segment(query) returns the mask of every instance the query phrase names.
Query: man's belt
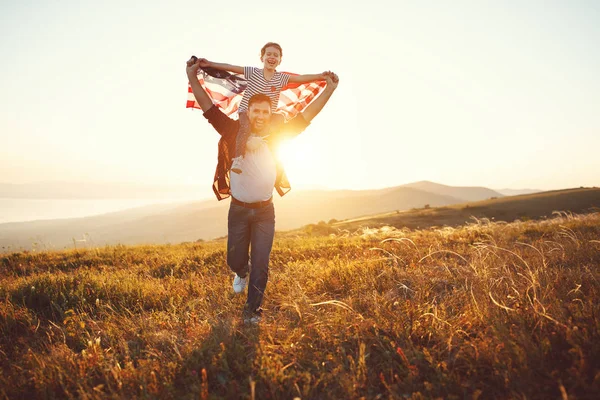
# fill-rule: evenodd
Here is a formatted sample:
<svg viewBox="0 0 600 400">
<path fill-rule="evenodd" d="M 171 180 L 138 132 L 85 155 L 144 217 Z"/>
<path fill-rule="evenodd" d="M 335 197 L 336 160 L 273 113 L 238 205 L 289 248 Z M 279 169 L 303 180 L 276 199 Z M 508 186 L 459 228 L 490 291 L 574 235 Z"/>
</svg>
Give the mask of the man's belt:
<svg viewBox="0 0 600 400">
<path fill-rule="evenodd" d="M 266 207 L 272 203 L 272 197 L 265 201 L 250 203 L 243 202 L 238 200 L 232 196 L 231 195 L 232 203 L 242 207 L 254 209 Z"/>
</svg>

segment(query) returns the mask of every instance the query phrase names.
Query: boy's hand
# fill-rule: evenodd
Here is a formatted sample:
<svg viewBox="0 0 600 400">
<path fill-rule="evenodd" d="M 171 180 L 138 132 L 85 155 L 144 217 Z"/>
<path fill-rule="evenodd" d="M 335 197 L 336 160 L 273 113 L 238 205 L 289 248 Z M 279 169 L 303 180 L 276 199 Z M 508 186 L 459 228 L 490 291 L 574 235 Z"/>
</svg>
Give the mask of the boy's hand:
<svg viewBox="0 0 600 400">
<path fill-rule="evenodd" d="M 192 56 L 186 63 L 186 72 L 189 78 L 190 77 L 196 77 L 198 72 L 198 70 L 201 66 L 200 63 L 200 59 L 194 56 Z"/>
<path fill-rule="evenodd" d="M 204 68 L 205 67 L 209 67 L 211 66 L 211 62 L 204 58 L 202 58 L 198 59 L 198 60 L 200 64 L 200 67 Z"/>
</svg>

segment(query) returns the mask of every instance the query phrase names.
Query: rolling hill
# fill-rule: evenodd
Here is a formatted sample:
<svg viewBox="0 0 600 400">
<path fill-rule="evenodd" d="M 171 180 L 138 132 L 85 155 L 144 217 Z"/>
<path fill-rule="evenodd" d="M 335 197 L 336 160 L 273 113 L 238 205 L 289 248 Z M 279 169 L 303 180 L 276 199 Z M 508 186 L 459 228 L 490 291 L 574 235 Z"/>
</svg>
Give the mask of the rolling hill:
<svg viewBox="0 0 600 400">
<path fill-rule="evenodd" d="M 476 219 L 487 218 L 491 220 L 511 222 L 515 220 L 544 219 L 551 216 L 556 211 L 568 211 L 576 213 L 584 213 L 600 210 L 600 188 L 578 188 L 543 192 L 531 194 L 505 197 L 474 202 L 456 204 L 437 208 L 424 208 L 369 216 L 337 222 L 331 226 L 340 229 L 354 230 L 363 227 L 378 227 L 386 225 L 397 227 L 405 227 L 413 229 L 437 226 L 457 226 Z"/>
<path fill-rule="evenodd" d="M 495 190 L 505 196 L 513 196 L 517 195 L 530 194 L 542 192 L 542 190 L 534 189 L 498 189 L 500 190 Z"/>
<path fill-rule="evenodd" d="M 475 201 L 496 197 L 503 197 L 504 195 L 494 190 L 483 187 L 463 187 L 449 186 L 427 181 L 421 181 L 403 185 L 402 187 L 412 188 L 436 194 L 453 197 L 460 199 L 464 202 Z"/>
<path fill-rule="evenodd" d="M 226 221 L 229 201 L 220 202 L 210 200 L 174 206 L 170 205 L 150 206 L 84 218 L 0 224 L 0 250 L 43 248 L 62 248 L 76 245 L 73 239 L 86 240 L 78 245 L 87 245 L 161 243 L 176 243 L 218 237 L 226 234 Z M 480 200 L 500 194 L 485 188 L 455 188 L 428 182 L 428 185 L 417 185 L 424 189 L 411 187 L 407 185 L 376 190 L 298 191 L 293 190 L 283 198 L 275 195 L 277 226 L 278 231 L 298 228 L 304 225 L 322 220 L 357 218 L 361 216 L 426 206 L 437 207 L 464 202 L 473 198 Z"/>
<path fill-rule="evenodd" d="M 414 184 L 376 190 L 350 191 L 292 191 L 281 199 L 275 195 L 277 230 L 282 231 L 297 229 L 305 225 L 322 221 L 354 219 L 342 228 L 367 224 L 389 224 L 408 227 L 461 224 L 472 216 L 511 220 L 523 216 L 534 218 L 550 214 L 555 210 L 570 210 L 577 212 L 595 206 L 600 206 L 600 189 L 592 189 L 546 192 L 534 195 L 503 197 L 497 192 L 484 188 L 464 188 L 441 185 L 430 182 L 421 182 Z M 227 235 L 227 216 L 229 201 L 218 202 L 211 200 L 174 206 L 164 205 L 146 207 L 84 218 L 0 224 L 0 250 L 5 252 L 20 249 L 55 249 L 113 244 L 151 244 L 176 243 L 210 239 Z M 467 204 L 466 199 L 483 200 L 483 203 Z M 422 209 L 426 204 L 429 208 L 415 212 L 405 210 Z M 362 218 L 370 215 L 375 217 Z"/>
</svg>

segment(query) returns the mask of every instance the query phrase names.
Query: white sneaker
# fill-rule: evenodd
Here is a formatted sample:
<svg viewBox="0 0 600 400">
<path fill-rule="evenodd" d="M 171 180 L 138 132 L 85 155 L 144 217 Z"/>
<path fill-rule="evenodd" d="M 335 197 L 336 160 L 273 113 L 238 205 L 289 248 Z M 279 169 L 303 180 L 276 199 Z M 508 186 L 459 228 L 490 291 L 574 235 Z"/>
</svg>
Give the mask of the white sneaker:
<svg viewBox="0 0 600 400">
<path fill-rule="evenodd" d="M 240 156 L 233 158 L 233 162 L 232 164 L 231 171 L 238 174 L 241 174 L 242 172 L 241 166 L 243 158 L 242 156 Z"/>
<path fill-rule="evenodd" d="M 261 322 L 262 317 L 259 315 L 255 315 L 253 316 L 244 318 L 244 323 L 247 324 L 257 324 L 260 322 Z"/>
<path fill-rule="evenodd" d="M 233 281 L 233 289 L 235 293 L 240 293 L 244 291 L 244 290 L 247 286 L 248 280 L 248 276 L 244 277 L 246 278 L 241 278 L 240 276 L 236 274 Z"/>
<path fill-rule="evenodd" d="M 259 309 L 253 312 L 246 312 L 248 311 L 243 312 L 243 319 L 244 323 L 249 324 L 257 324 L 262 320 L 262 316 L 263 312 L 262 308 L 259 308 Z"/>
</svg>

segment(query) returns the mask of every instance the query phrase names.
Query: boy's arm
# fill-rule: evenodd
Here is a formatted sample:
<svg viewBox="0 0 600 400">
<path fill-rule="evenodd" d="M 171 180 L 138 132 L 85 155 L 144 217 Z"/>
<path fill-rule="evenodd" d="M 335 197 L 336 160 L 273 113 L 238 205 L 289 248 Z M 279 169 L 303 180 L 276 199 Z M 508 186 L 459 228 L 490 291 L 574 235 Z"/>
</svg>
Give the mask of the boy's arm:
<svg viewBox="0 0 600 400">
<path fill-rule="evenodd" d="M 290 75 L 288 83 L 306 83 L 316 81 L 322 81 L 326 80 L 324 74 L 322 73 L 320 74 L 314 74 L 294 75 Z"/>
<path fill-rule="evenodd" d="M 244 68 L 240 66 L 228 64 L 226 63 L 218 63 L 209 61 L 205 58 L 201 58 L 200 60 L 199 58 L 200 63 L 200 67 L 204 67 L 215 68 L 215 69 L 227 71 L 239 74 L 244 74 Z"/>
</svg>

